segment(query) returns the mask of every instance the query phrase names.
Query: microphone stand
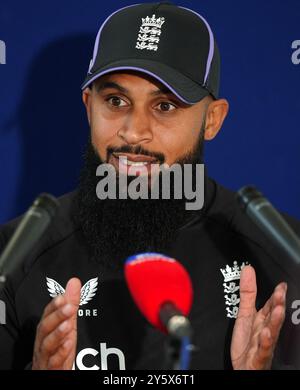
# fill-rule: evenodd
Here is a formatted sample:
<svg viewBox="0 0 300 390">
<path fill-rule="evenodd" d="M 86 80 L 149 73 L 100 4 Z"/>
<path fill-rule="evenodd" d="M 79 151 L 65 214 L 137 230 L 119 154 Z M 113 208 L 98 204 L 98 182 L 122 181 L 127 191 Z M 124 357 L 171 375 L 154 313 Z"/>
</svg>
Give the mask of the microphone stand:
<svg viewBox="0 0 300 390">
<path fill-rule="evenodd" d="M 160 318 L 167 331 L 168 336 L 165 351 L 165 356 L 164 369 L 169 370 L 186 370 L 189 368 L 190 356 L 190 341 L 192 334 L 192 328 L 190 322 L 187 317 L 183 316 L 173 303 L 169 302 L 165 302 L 161 307 L 160 314 Z"/>
<path fill-rule="evenodd" d="M 165 359 L 163 367 L 164 370 L 179 370 L 180 368 L 180 360 L 181 340 L 174 337 L 175 336 L 168 335 L 167 340 L 165 347 Z"/>
<path fill-rule="evenodd" d="M 164 370 L 189 370 L 190 358 L 191 346 L 190 339 L 187 337 L 181 339 L 177 338 L 172 335 L 168 335 L 167 342 L 165 348 L 165 359 L 163 367 Z"/>
</svg>

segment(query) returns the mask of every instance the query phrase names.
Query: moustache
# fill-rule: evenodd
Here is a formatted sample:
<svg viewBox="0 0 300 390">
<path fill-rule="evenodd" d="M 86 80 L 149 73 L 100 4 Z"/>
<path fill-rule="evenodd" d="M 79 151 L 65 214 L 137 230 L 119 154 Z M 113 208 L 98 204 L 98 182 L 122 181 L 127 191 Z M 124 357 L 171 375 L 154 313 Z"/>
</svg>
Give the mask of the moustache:
<svg viewBox="0 0 300 390">
<path fill-rule="evenodd" d="M 154 158 L 161 164 L 165 163 L 165 157 L 163 153 L 149 151 L 145 149 L 140 145 L 136 146 L 126 145 L 124 145 L 120 147 L 107 147 L 107 152 L 106 161 L 108 162 L 110 157 L 112 153 L 128 153 L 132 154 L 148 156 Z"/>
</svg>

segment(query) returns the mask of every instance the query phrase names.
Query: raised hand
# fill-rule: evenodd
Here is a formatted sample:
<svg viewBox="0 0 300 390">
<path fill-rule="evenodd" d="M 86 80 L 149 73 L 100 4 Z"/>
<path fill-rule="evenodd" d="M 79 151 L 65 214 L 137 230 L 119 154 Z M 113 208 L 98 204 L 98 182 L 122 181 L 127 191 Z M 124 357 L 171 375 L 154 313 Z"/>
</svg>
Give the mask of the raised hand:
<svg viewBox="0 0 300 390">
<path fill-rule="evenodd" d="M 232 364 L 234 369 L 250 370 L 262 370 L 271 368 L 272 360 L 274 351 L 285 316 L 285 307 L 287 284 L 282 282 L 276 287 L 272 295 L 266 303 L 263 308 L 257 311 L 255 306 L 257 290 L 255 270 L 250 266 L 246 266 L 241 270 L 240 287 L 240 305 L 237 319 L 236 320 L 233 332 L 231 344 L 231 354 Z"/>
<path fill-rule="evenodd" d="M 71 369 L 75 358 L 77 341 L 77 312 L 80 300 L 81 284 L 79 279 L 73 278 L 67 283 L 65 294 L 57 297 L 48 304 L 45 309 L 41 320 L 37 328 L 34 350 L 32 370 L 48 370 L 52 369 L 59 370 L 67 370 Z"/>
</svg>

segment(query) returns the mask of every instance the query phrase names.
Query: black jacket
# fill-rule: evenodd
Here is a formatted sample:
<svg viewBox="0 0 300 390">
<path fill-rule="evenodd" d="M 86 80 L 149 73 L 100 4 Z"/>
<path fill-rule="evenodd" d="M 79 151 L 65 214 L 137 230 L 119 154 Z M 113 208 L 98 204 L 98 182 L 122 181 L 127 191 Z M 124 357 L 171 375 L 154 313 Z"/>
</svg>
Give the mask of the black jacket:
<svg viewBox="0 0 300 390">
<path fill-rule="evenodd" d="M 108 270 L 94 261 L 91 255 L 80 226 L 75 221 L 74 196 L 77 192 L 62 196 L 59 214 L 31 255 L 25 259 L 22 268 L 15 271 L 0 294 L 0 299 L 6 304 L 6 325 L 0 325 L 0 369 L 23 369 L 31 362 L 36 328 L 45 307 L 51 300 L 50 293 L 59 293 L 71 277 L 76 276 L 96 294 L 81 304 L 78 316 L 78 341 L 75 368 L 114 369 L 162 369 L 166 336 L 150 326 L 133 303 L 121 272 Z M 204 209 L 194 215 L 192 219 L 178 231 L 178 236 L 168 254 L 181 262 L 190 274 L 194 290 L 194 298 L 190 317 L 194 333 L 193 343 L 194 347 L 191 364 L 191 369 L 231 369 L 230 345 L 235 313 L 238 307 L 238 272 L 242 263 L 250 263 L 256 270 L 258 287 L 257 308 L 261 307 L 269 297 L 277 283 L 287 280 L 289 288 L 286 319 L 274 360 L 274 367 L 297 367 L 299 360 L 297 353 L 300 338 L 298 328 L 290 319 L 293 313 L 292 302 L 298 299 L 296 284 L 291 273 L 282 270 L 277 261 L 285 256 L 273 246 L 240 209 L 235 200 L 234 193 L 217 184 L 212 179 L 206 182 L 205 204 Z M 0 229 L 0 252 L 5 247 L 19 220 L 14 220 Z M 300 235 L 300 223 L 289 217 L 285 217 Z"/>
</svg>

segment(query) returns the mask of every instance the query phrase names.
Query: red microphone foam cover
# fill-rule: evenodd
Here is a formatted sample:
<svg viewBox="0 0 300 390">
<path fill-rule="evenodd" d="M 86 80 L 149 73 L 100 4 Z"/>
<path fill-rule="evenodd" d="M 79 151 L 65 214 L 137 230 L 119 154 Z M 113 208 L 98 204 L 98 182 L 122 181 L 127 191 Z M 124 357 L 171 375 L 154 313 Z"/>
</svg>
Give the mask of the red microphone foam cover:
<svg viewBox="0 0 300 390">
<path fill-rule="evenodd" d="M 125 267 L 125 276 L 129 290 L 137 306 L 150 323 L 154 326 L 165 332 L 166 330 L 159 317 L 160 308 L 163 303 L 167 302 L 171 302 L 186 316 L 188 315 L 192 304 L 193 293 L 191 280 L 185 268 L 176 260 L 157 253 L 146 253 L 130 257 L 126 262 Z"/>
</svg>

